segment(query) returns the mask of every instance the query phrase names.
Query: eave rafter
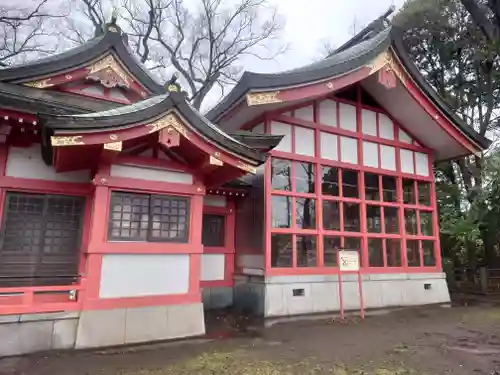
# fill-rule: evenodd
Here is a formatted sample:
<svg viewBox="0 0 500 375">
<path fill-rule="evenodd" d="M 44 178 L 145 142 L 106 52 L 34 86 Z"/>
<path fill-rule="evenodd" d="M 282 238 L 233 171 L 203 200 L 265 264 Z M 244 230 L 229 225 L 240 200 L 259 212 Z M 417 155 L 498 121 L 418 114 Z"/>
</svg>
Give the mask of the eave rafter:
<svg viewBox="0 0 500 375">
<path fill-rule="evenodd" d="M 107 88 L 113 88 L 118 87 L 132 91 L 141 97 L 146 98 L 149 94 L 148 90 L 138 83 L 138 81 L 130 74 L 126 70 L 117 60 L 113 54 L 108 54 L 100 59 L 82 68 L 37 80 L 23 83 L 23 85 L 42 89 L 54 87 L 81 80 L 87 80 L 97 82 Z"/>
<path fill-rule="evenodd" d="M 219 148 L 208 142 L 195 132 L 189 128 L 181 118 L 171 111 L 162 117 L 150 123 L 144 124 L 140 124 L 124 129 L 118 129 L 114 131 L 105 131 L 89 133 L 69 134 L 62 131 L 56 131 L 55 135 L 51 136 L 51 144 L 54 149 L 75 146 L 101 145 L 106 150 L 121 151 L 123 142 L 145 136 L 154 133 L 158 133 L 158 138 L 159 144 L 166 148 L 173 148 L 177 147 L 182 139 L 185 139 L 204 152 L 207 156 L 207 165 L 213 167 L 223 167 L 227 165 L 231 166 L 247 173 L 256 173 L 256 166 L 242 159 Z"/>
</svg>

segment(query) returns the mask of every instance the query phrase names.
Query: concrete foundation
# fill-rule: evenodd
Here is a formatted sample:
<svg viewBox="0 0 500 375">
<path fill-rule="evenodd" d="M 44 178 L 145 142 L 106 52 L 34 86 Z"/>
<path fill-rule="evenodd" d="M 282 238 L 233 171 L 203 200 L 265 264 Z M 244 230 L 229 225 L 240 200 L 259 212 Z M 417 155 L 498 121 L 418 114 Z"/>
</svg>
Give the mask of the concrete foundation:
<svg viewBox="0 0 500 375">
<path fill-rule="evenodd" d="M 202 303 L 190 304 L 107 310 L 84 311 L 77 313 L 55 313 L 0 316 L 0 357 L 16 355 L 55 349 L 78 349 L 139 343 L 188 337 L 201 335 L 205 333 L 203 307 Z"/>
<path fill-rule="evenodd" d="M 337 274 L 336 275 L 278 276 L 271 277 L 239 276 L 235 283 L 235 306 L 265 317 L 274 317 L 333 312 L 340 311 L 339 282 Z M 362 281 L 363 297 L 365 309 L 374 309 L 450 303 L 450 298 L 444 273 L 424 273 L 420 274 L 381 274 L 363 275 Z M 343 302 L 345 310 L 360 310 L 358 275 L 342 275 Z"/>
<path fill-rule="evenodd" d="M 202 299 L 203 305 L 205 310 L 220 309 L 229 307 L 233 306 L 233 287 L 212 287 L 210 288 L 202 288 Z"/>
</svg>

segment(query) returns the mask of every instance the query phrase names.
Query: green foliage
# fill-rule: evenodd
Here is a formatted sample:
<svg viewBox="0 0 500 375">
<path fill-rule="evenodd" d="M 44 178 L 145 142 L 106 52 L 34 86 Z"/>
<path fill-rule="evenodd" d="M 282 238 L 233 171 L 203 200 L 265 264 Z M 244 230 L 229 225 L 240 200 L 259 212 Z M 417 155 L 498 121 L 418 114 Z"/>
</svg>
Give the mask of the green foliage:
<svg viewBox="0 0 500 375">
<path fill-rule="evenodd" d="M 471 16 L 459 0 L 408 0 L 392 22 L 404 30 L 405 44 L 415 64 L 430 83 L 467 124 L 483 135 L 493 136 L 497 129 L 500 116 L 500 44 L 488 41 L 474 23 Z M 435 175 L 441 234 L 441 246 L 444 256 L 457 265 L 467 264 L 473 267 L 481 262 L 500 261 L 496 250 L 500 241 L 500 237 L 497 233 L 500 226 L 500 155 L 492 151 L 490 156 L 478 155 L 465 157 L 460 160 L 444 162 L 436 166 Z"/>
</svg>

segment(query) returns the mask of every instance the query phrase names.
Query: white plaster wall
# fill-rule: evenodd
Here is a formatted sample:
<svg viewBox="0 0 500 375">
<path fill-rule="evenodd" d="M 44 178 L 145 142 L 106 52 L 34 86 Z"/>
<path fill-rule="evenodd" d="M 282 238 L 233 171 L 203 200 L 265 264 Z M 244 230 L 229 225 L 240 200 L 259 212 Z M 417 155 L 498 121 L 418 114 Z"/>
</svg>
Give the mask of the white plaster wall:
<svg viewBox="0 0 500 375">
<path fill-rule="evenodd" d="M 314 113 L 313 106 L 307 106 L 295 110 L 295 118 L 297 118 L 310 121 L 314 121 Z"/>
<path fill-rule="evenodd" d="M 338 161 L 338 140 L 337 135 L 332 134 L 328 133 L 322 132 L 320 134 L 320 150 L 321 158 Z"/>
<path fill-rule="evenodd" d="M 356 164 L 358 163 L 357 140 L 353 138 L 346 137 L 340 136 L 341 152 L 341 161 L 348 163 Z"/>
<path fill-rule="evenodd" d="M 398 129 L 398 137 L 400 142 L 411 144 L 412 142 L 412 138 L 405 132 L 402 129 Z"/>
<path fill-rule="evenodd" d="M 378 168 L 378 146 L 376 143 L 363 141 L 363 163 L 365 166 Z"/>
<path fill-rule="evenodd" d="M 380 144 L 381 164 L 381 168 L 389 170 L 396 171 L 396 156 L 395 152 L 396 152 L 395 148 L 391 146 L 381 145 Z"/>
<path fill-rule="evenodd" d="M 224 280 L 225 274 L 225 254 L 201 254 L 201 268 L 200 281 L 209 281 Z"/>
<path fill-rule="evenodd" d="M 131 178 L 145 180 L 185 184 L 193 184 L 193 176 L 190 174 L 182 172 L 159 169 L 141 167 L 124 165 L 111 165 L 111 176 Z"/>
<path fill-rule="evenodd" d="M 384 114 L 379 114 L 379 136 L 386 139 L 393 140 L 394 138 L 394 126 L 392 121 L 389 117 Z"/>
<path fill-rule="evenodd" d="M 275 150 L 285 152 L 292 152 L 291 135 L 291 125 L 273 121 L 271 124 L 271 134 L 276 135 L 284 135 L 283 139 L 282 139 L 277 147 L 275 147 Z"/>
<path fill-rule="evenodd" d="M 413 174 L 414 172 L 413 155 L 413 151 L 402 149 L 400 149 L 401 172 L 405 173 L 409 173 Z"/>
<path fill-rule="evenodd" d="M 356 131 L 357 126 L 356 115 L 356 107 L 354 106 L 343 103 L 339 103 L 340 124 L 340 128 L 352 131 Z"/>
<path fill-rule="evenodd" d="M 424 153 L 415 152 L 415 163 L 416 169 L 415 173 L 418 175 L 425 176 L 429 176 L 429 164 L 428 155 Z"/>
<path fill-rule="evenodd" d="M 226 197 L 224 196 L 223 196 L 208 195 L 204 197 L 204 205 L 208 206 L 219 207 L 226 207 L 227 201 Z"/>
<path fill-rule="evenodd" d="M 252 132 L 262 134 L 264 134 L 264 125 L 265 124 L 261 123 L 257 125 L 252 129 Z"/>
<path fill-rule="evenodd" d="M 100 298 L 109 298 L 132 297 L 163 295 L 184 294 L 188 292 L 189 288 L 189 255 L 185 254 L 104 254 L 102 260 L 100 290 L 99 294 Z"/>
<path fill-rule="evenodd" d="M 238 256 L 237 261 L 238 266 L 242 268 L 248 268 L 263 269 L 265 260 L 264 259 L 264 255 L 252 254 L 243 254 Z"/>
<path fill-rule="evenodd" d="M 92 95 L 104 95 L 104 90 L 103 86 L 99 85 L 95 84 L 97 85 L 90 86 L 82 89 L 79 91 Z"/>
<path fill-rule="evenodd" d="M 319 103 L 319 123 L 330 126 L 337 126 L 337 102 L 330 100 L 325 100 Z"/>
<path fill-rule="evenodd" d="M 373 136 L 377 136 L 377 121 L 376 116 L 377 116 L 376 112 L 362 109 L 362 133 Z"/>
<path fill-rule="evenodd" d="M 109 91 L 109 95 L 113 98 L 126 101 L 129 101 L 127 97 L 126 97 L 121 89 L 117 88 L 111 88 Z"/>
<path fill-rule="evenodd" d="M 25 178 L 46 180 L 64 182 L 87 183 L 91 181 L 91 174 L 90 170 L 86 170 L 58 173 L 55 170 L 52 166 L 47 166 L 44 162 L 41 155 L 41 149 L 40 145 L 33 145 L 29 147 L 9 147 L 6 168 L 6 176 Z"/>
<path fill-rule="evenodd" d="M 297 154 L 314 157 L 315 155 L 315 139 L 314 130 L 298 126 L 295 126 L 295 153 Z"/>
</svg>

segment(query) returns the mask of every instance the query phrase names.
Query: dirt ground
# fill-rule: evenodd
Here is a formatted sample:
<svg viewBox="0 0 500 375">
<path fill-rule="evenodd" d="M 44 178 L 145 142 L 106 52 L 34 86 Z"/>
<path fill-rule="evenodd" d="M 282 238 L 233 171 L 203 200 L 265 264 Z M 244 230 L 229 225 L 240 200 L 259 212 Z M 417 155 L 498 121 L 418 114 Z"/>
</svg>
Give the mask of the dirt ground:
<svg viewBox="0 0 500 375">
<path fill-rule="evenodd" d="M 431 375 L 452 374 L 456 375 L 489 374 L 500 375 L 500 304 L 489 300 L 474 301 L 461 299 L 457 305 L 451 308 L 421 308 L 394 312 L 390 314 L 369 317 L 363 322 L 358 318 L 350 318 L 345 323 L 325 320 L 284 323 L 265 329 L 248 326 L 243 318 L 234 319 L 226 315 L 211 316 L 211 327 L 215 327 L 207 337 L 202 339 L 96 351 L 64 352 L 39 354 L 22 357 L 0 359 L 0 375 L 7 375 L 217 375 L 294 375 L 331 374 L 336 375 L 365 374 L 388 375 Z M 233 329 L 220 330 L 226 325 L 230 325 Z"/>
</svg>

